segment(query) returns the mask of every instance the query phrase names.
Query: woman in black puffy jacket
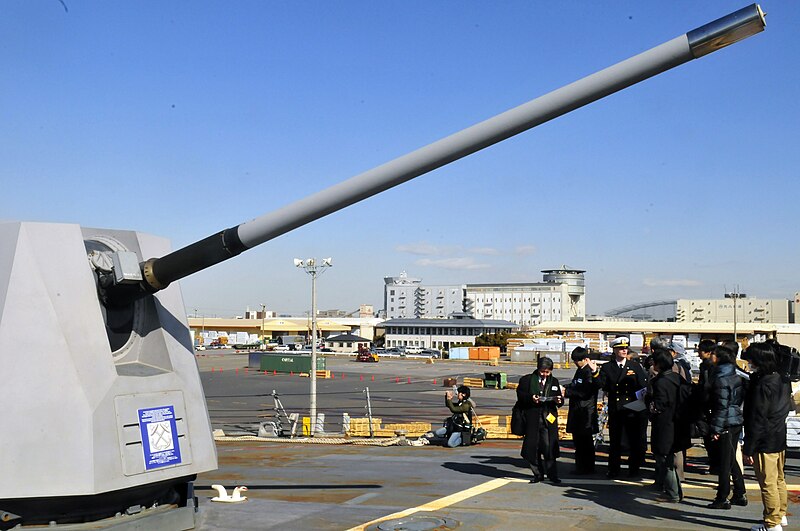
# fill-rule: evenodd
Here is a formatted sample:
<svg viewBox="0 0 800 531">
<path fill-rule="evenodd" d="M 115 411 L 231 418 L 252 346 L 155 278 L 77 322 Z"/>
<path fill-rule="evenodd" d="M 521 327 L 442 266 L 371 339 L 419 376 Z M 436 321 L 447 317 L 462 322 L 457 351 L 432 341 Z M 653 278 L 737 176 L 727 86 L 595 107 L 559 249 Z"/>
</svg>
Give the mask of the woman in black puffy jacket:
<svg viewBox="0 0 800 531">
<path fill-rule="evenodd" d="M 709 428 L 712 440 L 716 441 L 719 454 L 718 486 L 715 500 L 707 507 L 715 509 L 730 509 L 731 504 L 743 506 L 747 506 L 747 501 L 743 474 L 736 458 L 736 454 L 744 421 L 742 409 L 744 398 L 744 387 L 743 378 L 737 374 L 734 362 L 734 353 L 724 346 L 717 346 L 712 352 L 711 359 L 714 366 L 709 372 L 710 390 L 710 405 Z M 733 478 L 733 495 L 729 503 L 728 498 L 731 490 L 731 478 Z"/>
</svg>

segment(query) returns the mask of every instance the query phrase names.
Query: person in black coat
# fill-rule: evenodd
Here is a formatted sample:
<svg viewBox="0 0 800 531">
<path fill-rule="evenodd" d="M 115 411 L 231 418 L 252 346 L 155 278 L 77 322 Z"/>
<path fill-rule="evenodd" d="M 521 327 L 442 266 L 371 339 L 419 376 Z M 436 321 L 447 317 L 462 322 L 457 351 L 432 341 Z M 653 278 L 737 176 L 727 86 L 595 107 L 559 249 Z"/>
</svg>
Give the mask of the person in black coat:
<svg viewBox="0 0 800 531">
<path fill-rule="evenodd" d="M 652 358 L 653 364 L 657 372 L 650 385 L 652 394 L 647 397 L 651 422 L 651 448 L 654 456 L 656 473 L 655 482 L 655 487 L 663 489 L 664 495 L 662 501 L 675 502 L 680 502 L 683 497 L 679 476 L 675 467 L 676 437 L 675 415 L 682 378 L 672 370 L 674 363 L 670 351 L 663 349 L 658 349 L 653 352 Z"/>
<path fill-rule="evenodd" d="M 698 434 L 702 436 L 708 459 L 709 473 L 715 475 L 719 474 L 719 443 L 712 438 L 709 427 L 711 408 L 711 386 L 710 373 L 714 366 L 711 356 L 716 344 L 713 340 L 703 339 L 698 345 L 696 349 L 701 360 L 699 367 L 699 377 L 693 393 L 693 400 L 702 407 L 696 425 Z"/>
<path fill-rule="evenodd" d="M 709 374 L 710 399 L 709 432 L 711 437 L 717 444 L 719 461 L 718 474 L 718 485 L 715 499 L 708 507 L 714 509 L 729 509 L 731 504 L 743 506 L 748 505 L 742 471 L 735 456 L 738 446 L 744 420 L 742 409 L 744 398 L 744 386 L 742 377 L 737 374 L 734 362 L 734 354 L 725 346 L 717 346 L 713 351 L 711 357 L 714 367 Z M 733 497 L 728 501 L 731 488 L 731 478 L 733 478 Z"/>
<path fill-rule="evenodd" d="M 566 428 L 567 433 L 572 434 L 575 451 L 575 474 L 589 474 L 594 473 L 595 465 L 595 456 L 594 437 L 598 430 L 597 396 L 598 392 L 592 377 L 593 370 L 590 364 L 588 352 L 584 347 L 576 347 L 571 354 L 572 360 L 578 367 L 571 382 L 566 386 L 564 391 L 565 397 L 569 399 L 569 410 Z"/>
<path fill-rule="evenodd" d="M 627 338 L 619 337 L 613 340 L 611 345 L 615 357 L 604 364 L 593 375 L 597 386 L 606 392 L 608 399 L 609 452 L 608 477 L 613 479 L 619 475 L 621 460 L 622 442 L 623 436 L 627 436 L 630 449 L 628 464 L 629 476 L 634 477 L 640 476 L 640 467 L 644 463 L 647 420 L 646 410 L 636 411 L 624 406 L 637 400 L 636 394 L 647 386 L 647 377 L 642 365 L 627 360 L 629 343 Z"/>
<path fill-rule="evenodd" d="M 526 421 L 526 429 L 520 454 L 529 464 L 534 476 L 531 482 L 535 483 L 542 480 L 546 474 L 550 481 L 557 484 L 561 482 L 558 475 L 556 458 L 560 455 L 558 441 L 558 408 L 564 403 L 559 381 L 552 375 L 553 361 L 549 358 L 543 357 L 538 360 L 536 372 L 521 377 L 517 389 L 517 405 L 523 411 Z"/>
<path fill-rule="evenodd" d="M 752 343 L 747 349 L 744 357 L 750 364 L 752 371 L 744 402 L 744 430 L 743 463 L 752 466 L 760 486 L 763 505 L 763 529 L 779 529 L 787 524 L 787 489 L 784 472 L 787 443 L 786 419 L 791 408 L 791 396 L 784 377 L 779 373 L 776 355 L 772 346 L 764 343 Z M 751 529 L 759 529 L 758 525 Z"/>
</svg>

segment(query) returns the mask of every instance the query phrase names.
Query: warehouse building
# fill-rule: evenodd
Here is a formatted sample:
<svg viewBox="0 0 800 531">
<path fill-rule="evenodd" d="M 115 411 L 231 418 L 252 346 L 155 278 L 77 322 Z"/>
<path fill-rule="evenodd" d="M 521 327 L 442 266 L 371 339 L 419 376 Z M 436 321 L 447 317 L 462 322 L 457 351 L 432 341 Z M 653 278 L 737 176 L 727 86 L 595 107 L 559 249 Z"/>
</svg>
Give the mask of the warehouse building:
<svg viewBox="0 0 800 531">
<path fill-rule="evenodd" d="M 406 346 L 447 350 L 452 346 L 458 344 L 473 344 L 475 337 L 485 333 L 490 334 L 501 332 L 509 332 L 519 328 L 517 324 L 503 320 L 476 319 L 462 313 L 454 314 L 448 319 L 390 319 L 377 326 L 385 330 L 385 346 L 390 347 Z"/>
</svg>

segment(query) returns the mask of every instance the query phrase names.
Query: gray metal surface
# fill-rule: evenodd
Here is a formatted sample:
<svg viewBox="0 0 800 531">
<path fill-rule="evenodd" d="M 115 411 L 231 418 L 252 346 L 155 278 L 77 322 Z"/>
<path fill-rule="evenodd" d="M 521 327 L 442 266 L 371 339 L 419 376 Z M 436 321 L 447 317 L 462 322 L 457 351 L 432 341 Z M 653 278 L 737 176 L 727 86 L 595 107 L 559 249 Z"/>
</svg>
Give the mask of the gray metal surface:
<svg viewBox="0 0 800 531">
<path fill-rule="evenodd" d="M 519 442 L 488 441 L 476 446 L 451 449 L 437 446 L 411 447 L 384 447 L 316 446 L 250 442 L 219 443 L 220 469 L 198 477 L 199 508 L 197 530 L 317 529 L 321 530 L 374 529 L 378 521 L 430 516 L 460 523 L 458 529 L 481 530 L 531 529 L 536 521 L 545 522 L 548 529 L 592 529 L 621 530 L 664 529 L 748 529 L 762 518 L 760 495 L 751 470 L 746 471 L 748 506 L 724 511 L 707 509 L 715 494 L 712 477 L 689 473 L 684 484 L 685 499 L 681 504 L 660 503 L 649 486 L 650 480 L 635 482 L 605 480 L 605 455 L 600 455 L 597 475 L 590 477 L 572 475 L 572 449 L 564 445 L 559 463 L 563 484 L 529 483 L 530 471 L 519 455 Z M 213 492 L 206 487 L 212 483 L 248 486 L 248 501 L 238 506 L 209 502 Z M 793 522 L 798 511 L 798 459 L 794 455 L 787 462 L 787 482 L 790 486 L 789 520 Z M 648 461 L 645 472 L 652 473 L 652 461 Z"/>
<path fill-rule="evenodd" d="M 133 331 L 121 347 L 113 352 L 105 331 L 104 309 L 100 303 L 84 245 L 85 239 L 96 239 L 137 252 L 139 256 L 162 254 L 170 249 L 165 239 L 128 231 L 116 231 L 82 228 L 76 225 L 22 222 L 0 224 L 0 371 L 9 376 L 0 388 L 5 434 L 0 455 L 0 500 L 27 498 L 92 495 L 186 476 L 216 468 L 216 456 L 208 415 L 179 289 L 167 289 L 150 298 L 137 301 L 132 311 Z M 138 410 L 172 405 L 177 415 L 173 444 L 182 450 L 183 458 L 168 466 L 145 469 Z M 24 338 L 24 352 L 19 352 L 19 339 Z"/>
</svg>

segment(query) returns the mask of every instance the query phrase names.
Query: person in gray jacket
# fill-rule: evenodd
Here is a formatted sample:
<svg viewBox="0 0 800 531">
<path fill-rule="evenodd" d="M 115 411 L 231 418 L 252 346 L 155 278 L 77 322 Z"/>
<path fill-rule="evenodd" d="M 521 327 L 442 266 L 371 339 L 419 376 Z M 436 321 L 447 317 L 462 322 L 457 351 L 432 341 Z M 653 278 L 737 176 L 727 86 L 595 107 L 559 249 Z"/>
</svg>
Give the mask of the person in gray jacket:
<svg viewBox="0 0 800 531">
<path fill-rule="evenodd" d="M 710 400 L 709 432 L 711 437 L 718 445 L 719 461 L 717 493 L 714 500 L 708 507 L 714 509 L 730 509 L 731 504 L 743 506 L 747 505 L 745 486 L 742 471 L 735 456 L 744 422 L 742 407 L 744 399 L 744 386 L 743 379 L 736 372 L 733 353 L 725 346 L 716 346 L 712 352 L 711 359 L 714 366 L 709 372 Z M 731 477 L 733 481 L 733 495 L 729 503 L 728 498 L 731 488 Z"/>
</svg>

